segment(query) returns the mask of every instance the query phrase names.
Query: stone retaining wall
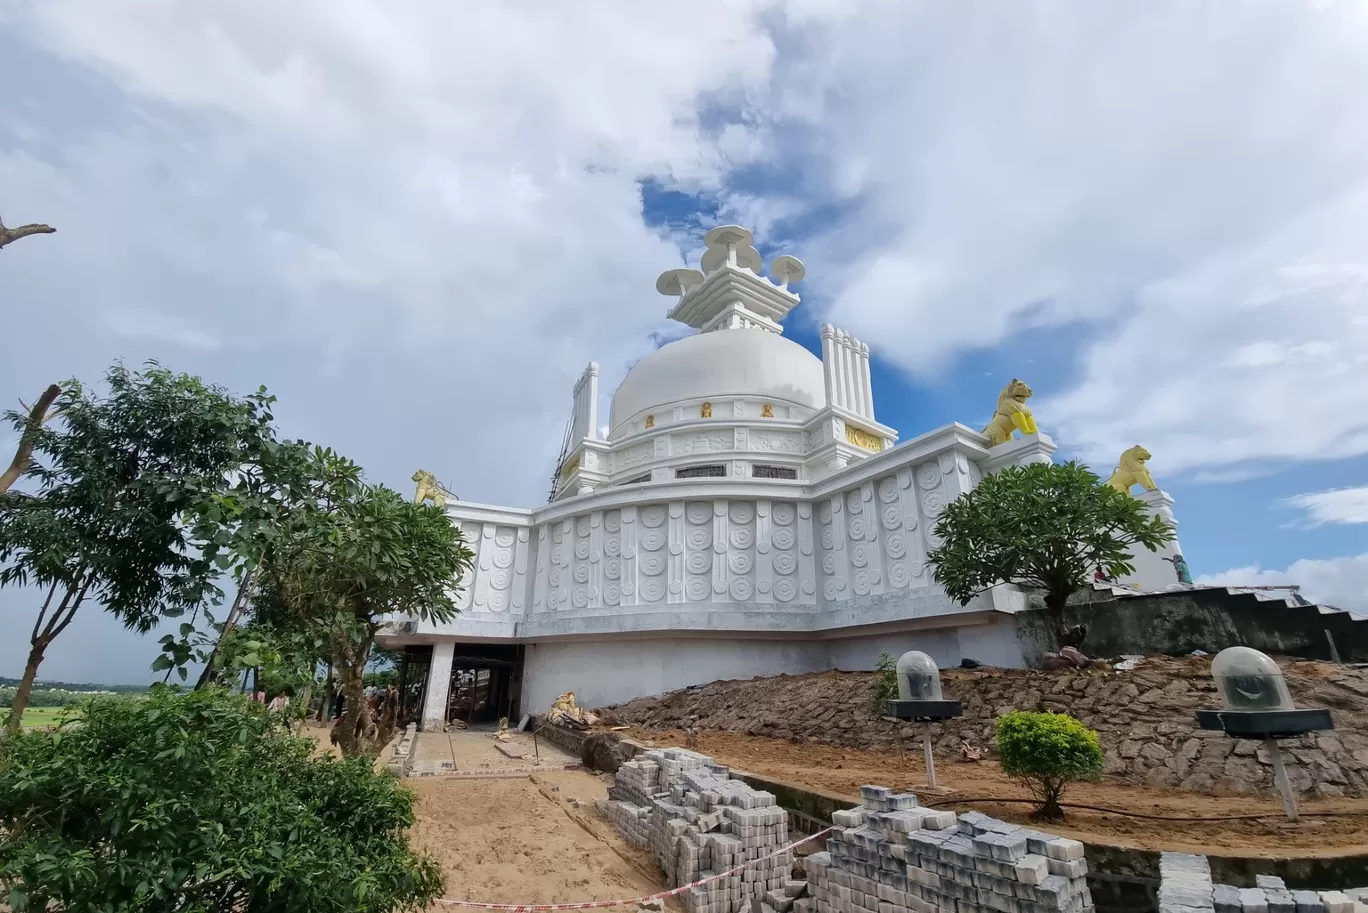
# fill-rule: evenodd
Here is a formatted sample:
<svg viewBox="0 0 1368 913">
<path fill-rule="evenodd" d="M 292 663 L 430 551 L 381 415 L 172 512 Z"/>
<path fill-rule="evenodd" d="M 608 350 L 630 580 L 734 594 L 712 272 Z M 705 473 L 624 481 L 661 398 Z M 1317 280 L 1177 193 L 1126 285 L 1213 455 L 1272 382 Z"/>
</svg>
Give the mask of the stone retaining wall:
<svg viewBox="0 0 1368 913">
<path fill-rule="evenodd" d="M 991 751 L 996 716 L 1014 710 L 1050 710 L 1069 713 L 1099 732 L 1106 757 L 1106 773 L 1131 782 L 1217 794 L 1253 794 L 1272 789 L 1271 763 L 1261 745 L 1197 729 L 1195 710 L 1220 706 L 1205 658 L 1141 660 L 1132 671 L 1116 671 L 1109 667 L 1053 672 L 1022 670 L 950 670 L 942 673 L 946 697 L 963 701 L 964 717 L 936 727 L 938 753 L 955 755 L 962 740 Z M 895 751 L 896 725 L 877 717 L 870 708 L 870 673 L 830 673 L 715 683 L 657 698 L 643 699 L 605 711 L 614 721 L 657 729 L 708 729 L 878 751 Z M 1282 663 L 1298 706 L 1331 708 L 1337 730 L 1284 743 L 1284 755 L 1293 789 L 1321 797 L 1368 796 L 1368 667 L 1292 661 Z M 917 733 L 904 723 L 904 739 Z"/>
</svg>

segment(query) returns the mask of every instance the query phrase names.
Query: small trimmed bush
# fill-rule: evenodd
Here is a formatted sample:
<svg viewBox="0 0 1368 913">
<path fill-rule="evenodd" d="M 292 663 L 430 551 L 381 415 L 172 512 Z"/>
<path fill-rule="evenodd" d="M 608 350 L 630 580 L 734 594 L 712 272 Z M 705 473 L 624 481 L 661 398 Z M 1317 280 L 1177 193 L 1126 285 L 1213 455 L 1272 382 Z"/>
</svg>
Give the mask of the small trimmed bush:
<svg viewBox="0 0 1368 913">
<path fill-rule="evenodd" d="M 1103 756 L 1097 733 L 1067 714 L 1016 711 L 999 717 L 996 726 L 997 748 L 1003 772 L 1023 782 L 1040 805 L 1033 815 L 1046 820 L 1062 820 L 1064 816 L 1060 799 L 1068 782 L 1095 778 L 1103 768 Z"/>
<path fill-rule="evenodd" d="M 280 716 L 247 699 L 212 688 L 183 694 L 157 685 L 146 700 L 96 699 L 87 705 L 80 724 L 0 736 L 0 901 L 20 913 L 56 908 L 71 913 L 154 911 L 161 913 L 381 913 L 425 908 L 444 888 L 436 861 L 411 849 L 407 833 L 414 820 L 412 794 L 390 773 L 376 773 L 368 760 L 319 757 L 312 740 L 291 736 Z"/>
<path fill-rule="evenodd" d="M 871 712 L 877 717 L 887 715 L 886 703 L 890 700 L 896 699 L 899 693 L 896 677 L 896 659 L 887 653 L 882 653 L 879 658 L 876 667 L 876 673 L 871 686 L 870 697 Z"/>
</svg>

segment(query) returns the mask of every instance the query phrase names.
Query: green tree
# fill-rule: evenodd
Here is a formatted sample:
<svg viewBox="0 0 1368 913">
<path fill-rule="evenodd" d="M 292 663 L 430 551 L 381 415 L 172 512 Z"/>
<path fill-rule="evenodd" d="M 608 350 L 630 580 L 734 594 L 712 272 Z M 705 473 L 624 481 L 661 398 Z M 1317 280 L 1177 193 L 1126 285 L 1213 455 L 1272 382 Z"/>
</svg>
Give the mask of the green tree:
<svg viewBox="0 0 1368 913">
<path fill-rule="evenodd" d="M 220 644 L 240 625 L 252 623 L 251 603 L 267 552 L 280 536 L 289 536 L 291 525 L 321 500 L 347 498 L 360 488 L 360 468 L 329 450 L 300 441 L 276 442 L 267 440 L 256 462 L 243 466 L 232 488 L 201 507 L 193 528 L 195 541 L 223 543 L 224 566 L 231 568 L 237 591 L 225 618 L 220 623 L 208 612 L 208 631 L 182 632 L 182 638 L 163 639 L 164 656 L 153 667 L 177 670 L 195 659 L 204 663 L 197 688 L 216 682 L 221 672 L 232 674 L 238 669 L 220 669 Z M 287 654 L 296 655 L 300 644 L 279 627 L 261 634 L 269 640 L 288 639 L 280 644 Z"/>
<path fill-rule="evenodd" d="M 45 652 L 87 599 L 100 603 L 132 629 L 145 633 L 166 617 L 177 617 L 220 594 L 214 581 L 224 565 L 225 534 L 193 542 L 186 519 L 205 508 L 214 520 L 212 502 L 238 468 L 255 460 L 272 434 L 271 398 L 262 390 L 242 400 L 191 375 L 173 373 L 153 363 L 138 373 L 116 364 L 107 374 L 108 393 L 93 395 L 75 381 L 64 383 L 55 405 L 60 421 L 33 427 L 28 415 L 10 412 L 7 418 L 33 447 L 33 458 L 24 469 L 24 477 L 35 482 L 36 492 L 6 492 L 0 500 L 0 585 L 33 583 L 47 592 L 32 629 L 28 661 L 5 727 L 15 731 Z"/>
<path fill-rule="evenodd" d="M 279 628 L 296 626 L 322 637 L 339 693 L 345 697 L 346 711 L 334 728 L 333 739 L 345 756 L 375 753 L 389 740 L 393 719 L 374 720 L 363 694 L 365 670 L 371 658 L 375 635 L 386 615 L 397 614 L 445 623 L 457 615 L 453 594 L 474 560 L 458 529 L 437 507 L 416 505 L 386 487 L 363 485 L 336 490 L 325 485 L 311 502 L 295 512 L 288 525 L 265 552 L 257 601 L 257 617 Z"/>
<path fill-rule="evenodd" d="M 1133 573 L 1130 550 L 1135 544 L 1154 551 L 1173 538 L 1172 525 L 1149 513 L 1141 502 L 1102 483 L 1096 475 L 1077 462 L 1007 467 L 983 478 L 977 486 L 948 505 L 936 523 L 935 534 L 942 542 L 927 555 L 936 580 L 952 598 L 965 605 L 983 590 L 1005 583 L 1041 588 L 1057 637 L 1063 634 L 1064 608 L 1073 593 L 1088 586 L 1098 568 L 1109 578 Z"/>
<path fill-rule="evenodd" d="M 1023 782 L 1040 803 L 1033 816 L 1049 820 L 1060 820 L 1065 816 L 1059 801 L 1068 782 L 1095 778 L 1103 768 L 1103 756 L 1097 733 L 1067 714 L 1022 712 L 1017 711 L 999 717 L 996 726 L 997 746 L 1002 772 Z"/>
<path fill-rule="evenodd" d="M 875 675 L 871 683 L 870 694 L 871 711 L 876 716 L 883 716 L 887 714 L 886 702 L 897 698 L 899 694 L 896 672 L 897 661 L 891 654 L 883 653 L 878 658 Z"/>
<path fill-rule="evenodd" d="M 319 757 L 311 740 L 291 736 L 277 714 L 218 688 L 179 693 L 159 685 L 145 701 L 97 699 L 86 706 L 82 723 L 48 732 L 27 731 L 0 739 L 0 883 L 16 913 L 54 909 L 75 913 L 115 910 L 179 913 L 296 913 L 300 911 L 382 911 L 422 909 L 444 890 L 438 866 L 409 847 L 406 832 L 413 822 L 413 795 L 390 773 L 376 773 L 367 761 Z"/>
</svg>

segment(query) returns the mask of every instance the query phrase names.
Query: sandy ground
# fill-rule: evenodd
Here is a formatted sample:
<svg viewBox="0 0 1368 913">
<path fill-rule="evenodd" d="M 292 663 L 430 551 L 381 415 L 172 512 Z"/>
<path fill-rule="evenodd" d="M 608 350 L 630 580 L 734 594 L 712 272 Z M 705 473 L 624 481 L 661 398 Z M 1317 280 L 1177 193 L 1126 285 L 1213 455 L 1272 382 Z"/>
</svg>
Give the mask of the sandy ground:
<svg viewBox="0 0 1368 913">
<path fill-rule="evenodd" d="M 525 779 L 464 780 L 423 777 L 406 781 L 418 795 L 418 820 L 413 832 L 413 845 L 433 855 L 444 869 L 447 885 L 446 898 L 495 903 L 558 903 L 635 898 L 663 890 L 663 877 L 647 853 L 634 849 L 593 813 L 591 802 L 606 795 L 606 784 L 589 773 L 576 770 L 535 775 Z M 462 909 L 435 904 L 432 911 Z"/>
<path fill-rule="evenodd" d="M 496 749 L 493 737 L 496 727 L 416 734 L 413 760 L 421 762 L 453 761 L 457 772 L 474 772 L 541 765 L 561 765 L 579 761 L 578 757 L 571 756 L 544 739 L 534 739 L 530 734 L 513 732 L 511 742 L 505 743 L 523 750 L 525 757 L 521 759 L 512 759 Z"/>
<path fill-rule="evenodd" d="M 579 770 L 540 773 L 515 779 L 408 778 L 404 782 L 417 796 L 415 825 L 411 832 L 412 846 L 435 857 L 446 876 L 446 898 L 492 903 L 558 903 L 636 898 L 663 890 L 666 884 L 652 856 L 631 846 L 592 810 L 593 801 L 607 796 L 607 779 Z M 516 766 L 534 760 L 528 736 L 528 761 L 509 760 L 493 748 L 492 729 L 419 734 L 416 747 L 418 760 L 456 760 L 458 772 Z M 539 739 L 543 763 L 576 760 Z M 335 754 L 324 727 L 308 727 L 303 731 L 320 743 L 320 750 Z M 429 911 L 458 911 L 465 908 L 434 904 Z M 376 763 L 382 766 L 389 756 L 388 748 Z"/>
<path fill-rule="evenodd" d="M 1295 825 L 1285 819 L 1275 795 L 1264 799 L 1211 797 L 1174 790 L 1152 789 L 1105 781 L 1069 785 L 1063 801 L 1170 818 L 1155 820 L 1067 808 L 1067 822 L 1048 826 L 1051 831 L 1089 841 L 1144 849 L 1255 856 L 1329 856 L 1368 852 L 1368 800 L 1323 800 L 1298 803 L 1304 818 Z M 734 768 L 858 802 L 860 785 L 877 784 L 915 792 L 926 779 L 919 746 L 909 743 L 903 756 L 788 742 L 724 732 L 706 731 L 698 733 L 698 750 Z M 957 790 L 953 798 L 984 800 L 965 804 L 942 804 L 948 810 L 976 809 L 1007 820 L 1028 824 L 1031 805 L 994 803 L 991 799 L 1028 798 L 1028 794 L 992 761 L 965 763 L 937 757 L 937 785 Z M 634 731 L 632 736 L 659 746 L 684 745 L 682 731 Z M 1270 817 L 1254 820 L 1179 822 L 1171 818 L 1202 818 L 1263 813 Z M 1316 817 L 1314 812 L 1351 811 L 1350 815 Z M 936 805 L 937 799 L 924 791 L 920 794 L 923 804 Z"/>
</svg>

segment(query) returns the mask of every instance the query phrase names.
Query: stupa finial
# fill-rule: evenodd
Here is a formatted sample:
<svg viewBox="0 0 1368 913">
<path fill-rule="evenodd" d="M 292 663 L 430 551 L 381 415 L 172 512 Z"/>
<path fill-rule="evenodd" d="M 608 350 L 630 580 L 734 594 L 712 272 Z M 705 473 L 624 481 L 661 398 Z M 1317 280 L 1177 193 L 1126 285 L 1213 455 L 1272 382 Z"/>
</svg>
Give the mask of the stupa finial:
<svg viewBox="0 0 1368 913">
<path fill-rule="evenodd" d="M 702 258 L 700 265 L 704 274 L 709 274 L 725 263 L 734 267 L 741 267 L 749 269 L 758 275 L 763 265 L 762 257 L 754 246 L 754 236 L 750 230 L 740 226 L 724 225 L 713 228 L 704 235 L 704 242 L 707 249 Z"/>
</svg>

